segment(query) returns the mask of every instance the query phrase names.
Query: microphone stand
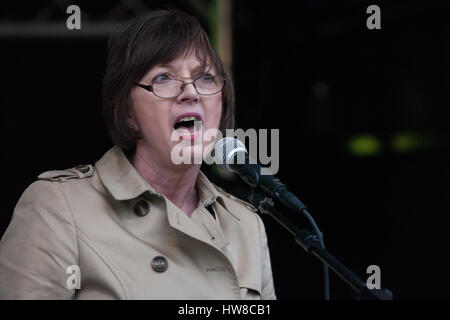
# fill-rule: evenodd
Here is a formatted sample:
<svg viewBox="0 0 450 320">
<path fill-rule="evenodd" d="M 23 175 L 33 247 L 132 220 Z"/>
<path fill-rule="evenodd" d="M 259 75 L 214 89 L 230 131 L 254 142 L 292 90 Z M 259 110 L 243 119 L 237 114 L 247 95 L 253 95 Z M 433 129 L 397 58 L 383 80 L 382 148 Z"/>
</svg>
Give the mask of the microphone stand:
<svg viewBox="0 0 450 320">
<path fill-rule="evenodd" d="M 306 252 L 310 253 L 324 263 L 356 292 L 358 296 L 358 300 L 392 300 L 393 296 L 391 291 L 387 289 L 369 289 L 365 283 L 346 267 L 327 250 L 322 247 L 319 239 L 308 231 L 300 228 L 293 223 L 276 208 L 273 199 L 267 196 L 261 192 L 253 189 L 248 199 L 258 210 L 261 214 L 268 214 L 271 216 L 292 234 L 295 238 L 296 243 L 300 245 Z"/>
</svg>

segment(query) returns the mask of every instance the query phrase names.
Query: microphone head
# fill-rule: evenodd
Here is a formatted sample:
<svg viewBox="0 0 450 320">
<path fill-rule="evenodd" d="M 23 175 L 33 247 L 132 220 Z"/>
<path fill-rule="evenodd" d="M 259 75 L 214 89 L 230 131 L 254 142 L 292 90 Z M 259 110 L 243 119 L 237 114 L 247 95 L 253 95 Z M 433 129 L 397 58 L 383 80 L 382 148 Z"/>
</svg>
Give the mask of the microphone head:
<svg viewBox="0 0 450 320">
<path fill-rule="evenodd" d="M 215 162 L 219 168 L 224 169 L 228 171 L 233 171 L 229 166 L 231 164 L 235 164 L 235 156 L 237 152 L 239 156 L 240 155 L 244 155 L 248 152 L 245 146 L 240 140 L 230 137 L 226 137 L 219 140 L 215 145 Z"/>
</svg>

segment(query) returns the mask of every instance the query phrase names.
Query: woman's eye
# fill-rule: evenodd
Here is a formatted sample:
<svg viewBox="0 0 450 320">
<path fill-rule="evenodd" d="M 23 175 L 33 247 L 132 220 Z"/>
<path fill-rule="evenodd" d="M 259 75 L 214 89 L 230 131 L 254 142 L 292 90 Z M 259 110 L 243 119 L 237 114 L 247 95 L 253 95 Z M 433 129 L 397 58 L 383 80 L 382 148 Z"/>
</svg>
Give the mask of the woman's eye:
<svg viewBox="0 0 450 320">
<path fill-rule="evenodd" d="M 169 75 L 165 74 L 161 74 L 157 76 L 152 80 L 155 82 L 160 82 L 158 83 L 166 81 L 170 79 Z"/>
<path fill-rule="evenodd" d="M 198 79 L 203 82 L 214 82 L 214 76 L 209 74 L 205 74 L 200 76 L 199 75 Z"/>
</svg>

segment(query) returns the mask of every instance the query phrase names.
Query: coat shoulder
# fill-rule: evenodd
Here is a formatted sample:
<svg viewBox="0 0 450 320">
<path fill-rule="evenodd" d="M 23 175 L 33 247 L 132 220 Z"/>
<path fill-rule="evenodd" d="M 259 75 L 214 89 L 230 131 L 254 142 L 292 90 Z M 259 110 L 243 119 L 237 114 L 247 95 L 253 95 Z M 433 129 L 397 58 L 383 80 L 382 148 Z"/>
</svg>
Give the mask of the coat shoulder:
<svg viewBox="0 0 450 320">
<path fill-rule="evenodd" d="M 55 170 L 47 171 L 42 173 L 38 176 L 38 180 L 44 180 L 51 181 L 64 182 L 71 179 L 82 179 L 92 177 L 94 174 L 94 169 L 93 165 L 78 165 L 78 166 L 71 168 L 63 170 Z"/>
<path fill-rule="evenodd" d="M 237 205 L 239 206 L 243 206 L 247 209 L 255 213 L 259 211 L 258 210 L 256 207 L 249 203 L 229 193 L 222 188 L 214 184 L 214 186 L 218 192 L 224 196 L 223 198 L 227 201 Z"/>
</svg>

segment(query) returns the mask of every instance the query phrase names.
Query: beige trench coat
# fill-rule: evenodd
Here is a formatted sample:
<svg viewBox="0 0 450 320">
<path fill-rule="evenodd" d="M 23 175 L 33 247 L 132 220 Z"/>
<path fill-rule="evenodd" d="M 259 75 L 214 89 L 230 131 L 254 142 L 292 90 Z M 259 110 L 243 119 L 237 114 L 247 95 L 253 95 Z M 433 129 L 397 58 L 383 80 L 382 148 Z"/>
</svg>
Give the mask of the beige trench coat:
<svg viewBox="0 0 450 320">
<path fill-rule="evenodd" d="M 271 264 L 264 225 L 252 206 L 226 193 L 214 185 L 200 172 L 197 182 L 197 188 L 200 199 L 199 205 L 190 218 L 162 195 L 158 193 L 138 174 L 121 149 L 115 146 L 106 153 L 94 166 L 88 165 L 66 170 L 45 172 L 25 190 L 16 207 L 10 224 L 2 238 L 0 245 L 0 299 L 260 299 L 275 299 Z"/>
</svg>

